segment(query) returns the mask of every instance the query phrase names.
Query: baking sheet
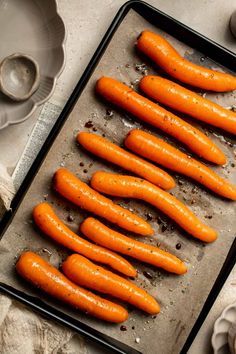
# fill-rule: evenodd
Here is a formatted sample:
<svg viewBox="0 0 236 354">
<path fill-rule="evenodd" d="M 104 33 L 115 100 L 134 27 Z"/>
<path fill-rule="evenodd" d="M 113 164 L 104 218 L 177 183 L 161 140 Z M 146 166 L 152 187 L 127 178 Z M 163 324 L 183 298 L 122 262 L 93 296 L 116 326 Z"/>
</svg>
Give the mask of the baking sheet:
<svg viewBox="0 0 236 354">
<path fill-rule="evenodd" d="M 74 139 L 79 130 L 95 131 L 120 144 L 130 128 L 140 127 L 160 135 L 155 128 L 149 127 L 118 111 L 94 95 L 94 84 L 101 75 L 111 76 L 136 87 L 138 79 L 144 74 L 156 72 L 151 65 L 134 51 L 134 44 L 139 33 L 144 29 L 154 30 L 162 34 L 174 44 L 181 54 L 202 65 L 218 67 L 215 63 L 151 25 L 131 9 L 116 32 L 111 42 L 59 135 L 53 145 L 26 195 L 11 224 L 5 233 L 0 243 L 0 280 L 27 293 L 39 296 L 39 292 L 30 287 L 15 274 L 14 263 L 22 251 L 28 249 L 38 252 L 57 267 L 68 253 L 34 228 L 31 215 L 32 208 L 43 199 L 52 203 L 56 211 L 65 223 L 75 231 L 78 231 L 78 225 L 88 214 L 62 199 L 51 190 L 51 178 L 56 169 L 61 166 L 67 167 L 87 183 L 93 172 L 100 169 L 123 173 L 123 171 L 91 156 L 77 146 Z M 152 243 L 170 251 L 187 262 L 189 273 L 180 277 L 168 274 L 155 268 L 132 261 L 139 269 L 137 284 L 143 287 L 159 300 L 162 310 L 160 315 L 151 317 L 133 309 L 126 324 L 128 330 L 122 333 L 118 325 L 111 325 L 75 312 L 40 293 L 41 298 L 64 312 L 101 331 L 147 354 L 156 352 L 166 354 L 179 352 L 185 341 L 222 266 L 234 238 L 235 204 L 215 196 L 181 176 L 177 176 L 178 183 L 173 193 L 187 204 L 201 218 L 219 231 L 219 238 L 214 244 L 206 245 L 194 240 L 185 234 L 156 210 L 138 201 L 125 201 L 114 199 L 119 203 L 149 220 L 156 232 L 154 237 L 142 241 Z M 228 157 L 228 165 L 223 168 L 215 168 L 221 175 L 235 183 L 235 142 L 228 137 L 220 135 L 216 130 L 203 128 L 222 149 Z M 227 107 L 232 106 L 236 100 L 233 92 L 228 94 L 206 95 Z M 74 222 L 68 222 L 68 215 L 73 215 Z M 181 243 L 181 249 L 176 249 L 177 243 Z M 140 338 L 140 343 L 136 343 L 135 338 Z M 147 279 L 145 271 L 150 275 Z"/>
</svg>

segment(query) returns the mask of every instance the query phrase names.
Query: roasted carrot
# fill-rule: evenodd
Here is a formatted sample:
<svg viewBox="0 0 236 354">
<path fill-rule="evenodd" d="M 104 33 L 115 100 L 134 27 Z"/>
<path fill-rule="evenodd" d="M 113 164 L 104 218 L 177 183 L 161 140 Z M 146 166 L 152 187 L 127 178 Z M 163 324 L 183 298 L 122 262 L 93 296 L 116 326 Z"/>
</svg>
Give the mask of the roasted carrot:
<svg viewBox="0 0 236 354">
<path fill-rule="evenodd" d="M 40 203 L 34 208 L 33 213 L 33 218 L 37 226 L 46 234 L 51 238 L 60 244 L 94 261 L 108 265 L 112 268 L 128 276 L 134 277 L 137 273 L 133 266 L 126 260 L 118 255 L 102 247 L 97 246 L 85 240 L 76 234 L 65 225 L 57 216 L 54 212 L 51 206 L 47 203 Z"/>
<path fill-rule="evenodd" d="M 155 314 L 160 312 L 160 307 L 156 300 L 144 290 L 140 288 L 131 282 L 99 266 L 93 263 L 84 257 L 75 254 L 68 257 L 62 265 L 63 272 L 71 281 L 81 286 L 104 293 L 123 300 L 137 307 L 150 314 Z"/>
<path fill-rule="evenodd" d="M 48 263 L 38 255 L 32 252 L 25 252 L 20 257 L 16 265 L 17 272 L 26 280 L 38 288 L 39 288 L 51 296 L 77 309 L 106 321 L 118 323 L 125 321 L 128 317 L 127 311 L 119 305 L 104 299 L 76 285 L 69 280 L 58 270 Z"/>
<path fill-rule="evenodd" d="M 164 251 L 157 247 L 137 241 L 111 229 L 106 226 L 97 220 L 89 216 L 81 225 L 81 229 L 82 233 L 95 242 L 117 252 L 124 254 L 139 260 L 146 263 L 159 267 L 169 272 L 174 273 L 180 275 L 186 273 L 187 269 L 184 263 L 180 259 L 168 252 Z"/>
<path fill-rule="evenodd" d="M 128 176 L 118 175 L 113 173 L 101 172 L 95 172 L 92 177 L 91 182 L 93 188 L 103 193 L 115 196 L 141 199 L 151 204 L 159 209 L 166 214 L 182 227 L 186 231 L 193 236 L 205 242 L 211 242 L 215 240 L 217 236 L 214 230 L 201 222 L 190 209 L 189 209 L 179 200 L 167 192 L 155 186 L 149 182 L 139 178 Z"/>
<path fill-rule="evenodd" d="M 199 130 L 172 113 L 159 106 L 155 103 L 137 93 L 127 86 L 112 78 L 102 77 L 97 82 L 96 88 L 97 92 L 107 99 L 109 101 L 119 106 L 135 116 L 148 123 L 162 130 L 166 133 L 172 136 L 186 145 L 197 154 L 205 159 L 218 164 L 225 164 L 226 159 L 222 151 L 203 133 Z"/>
<path fill-rule="evenodd" d="M 175 183 L 172 177 L 168 173 L 138 157 L 106 139 L 96 134 L 85 132 L 80 132 L 77 136 L 77 141 L 86 149 L 92 153 L 110 162 L 115 164 L 140 176 L 148 180 L 154 184 L 164 189 L 170 189 L 174 187 Z"/>
<path fill-rule="evenodd" d="M 68 170 L 64 168 L 60 168 L 55 172 L 53 180 L 53 184 L 56 191 L 73 203 L 83 208 L 112 222 L 129 231 L 144 235 L 153 235 L 153 230 L 149 224 L 141 218 L 127 210 L 114 203 L 109 199 L 103 196 L 91 188 L 74 175 Z"/>
<path fill-rule="evenodd" d="M 137 42 L 137 48 L 154 61 L 159 66 L 170 75 L 178 80 L 196 87 L 204 89 L 218 92 L 231 91 L 236 89 L 236 78 L 232 75 L 209 69 L 193 63 L 182 57 L 168 41 L 158 34 L 148 31 L 143 31 L 140 35 Z"/>
<path fill-rule="evenodd" d="M 233 112 L 203 97 L 198 94 L 183 87 L 169 80 L 156 76 L 144 76 L 140 82 L 140 89 L 152 98 L 163 104 L 164 104 L 174 109 L 189 115 L 197 119 L 222 129 L 232 134 L 236 134 L 236 114 Z"/>
<path fill-rule="evenodd" d="M 150 134 L 136 129 L 129 132 L 125 140 L 125 145 L 131 150 L 138 154 L 155 162 L 172 170 L 192 178 L 216 193 L 229 199 L 236 200 L 236 188 L 217 174 L 212 170 L 200 162 L 187 155 L 164 141 Z"/>
</svg>

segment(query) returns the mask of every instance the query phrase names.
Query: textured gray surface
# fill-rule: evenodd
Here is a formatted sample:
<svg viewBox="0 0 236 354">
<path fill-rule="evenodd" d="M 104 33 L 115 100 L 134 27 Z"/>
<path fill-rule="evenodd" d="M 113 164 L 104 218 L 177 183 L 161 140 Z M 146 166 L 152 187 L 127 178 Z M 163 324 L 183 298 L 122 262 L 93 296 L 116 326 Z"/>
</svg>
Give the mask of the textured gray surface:
<svg viewBox="0 0 236 354">
<path fill-rule="evenodd" d="M 120 332 L 119 327 L 104 325 L 95 320 L 77 315 L 84 321 L 148 354 L 154 352 L 157 342 L 160 354 L 178 353 L 191 327 L 224 260 L 225 256 L 233 238 L 233 217 L 235 210 L 232 204 L 211 195 L 201 188 L 193 189 L 194 185 L 183 178 L 185 184 L 177 187 L 174 191 L 175 195 L 182 199 L 202 218 L 212 216 L 212 220 L 206 219 L 207 223 L 216 227 L 220 235 L 219 239 L 216 243 L 204 247 L 199 243 L 183 235 L 178 230 L 169 228 L 162 233 L 162 226 L 157 223 L 158 212 L 137 202 L 130 202 L 128 206 L 145 217 L 148 212 L 153 215 L 152 224 L 157 232 L 151 243 L 161 242 L 161 246 L 178 255 L 188 263 L 189 273 L 183 277 L 177 277 L 158 272 L 152 268 L 138 265 L 140 272 L 137 282 L 158 298 L 162 307 L 162 312 L 156 319 L 148 317 L 136 311 L 132 311 L 127 326 L 128 332 Z M 78 223 L 85 215 L 50 192 L 50 183 L 52 174 L 59 165 L 65 165 L 86 181 L 94 170 L 104 167 L 110 169 L 111 167 L 95 161 L 88 155 L 78 149 L 74 141 L 74 136 L 78 130 L 84 129 L 85 123 L 89 120 L 93 120 L 93 125 L 99 133 L 104 133 L 115 142 L 121 142 L 125 134 L 132 127 L 140 126 L 140 123 L 116 112 L 111 120 L 104 119 L 107 105 L 102 104 L 94 95 L 94 84 L 97 78 L 104 74 L 113 76 L 129 84 L 142 76 L 135 69 L 135 64 L 143 63 L 133 50 L 133 45 L 138 34 L 144 28 L 153 28 L 136 14 L 130 14 L 116 34 L 112 42 L 59 136 L 17 213 L 13 223 L 8 230 L 1 243 L 1 267 L 3 271 L 1 279 L 20 288 L 26 288 L 15 276 L 13 266 L 15 258 L 24 248 L 32 248 L 37 251 L 47 247 L 52 253 L 51 261 L 58 265 L 64 254 L 61 249 L 44 238 L 38 236 L 30 221 L 32 207 L 44 197 L 53 202 L 61 217 L 65 220 L 69 212 L 64 206 L 69 206 L 71 213 L 75 215 L 75 221 L 73 226 L 76 231 Z M 229 162 L 233 162 L 234 156 L 233 151 L 226 140 L 217 134 L 209 134 L 225 152 L 229 158 Z M 172 42 L 181 53 L 195 61 L 200 62 L 201 55 L 171 38 Z M 234 168 L 230 164 L 224 169 L 218 168 L 219 173 L 232 180 L 236 176 L 232 172 Z M 221 98 L 221 103 L 227 106 L 232 105 L 235 99 L 233 94 L 223 96 L 219 95 L 211 98 Z M 148 280 L 142 274 L 142 270 L 149 270 L 153 275 L 153 280 Z M 175 248 L 176 242 L 181 242 L 182 247 L 179 252 Z M 86 164 L 82 169 L 78 167 L 80 160 Z M 135 344 L 135 337 L 141 337 L 140 344 Z M 211 65 L 210 61 L 205 60 L 204 65 Z M 83 173 L 84 169 L 88 169 L 88 173 Z M 135 324 L 135 330 L 130 329 Z"/>
<path fill-rule="evenodd" d="M 52 98 L 54 102 L 59 100 L 61 105 L 65 102 L 86 66 L 88 61 L 119 7 L 126 1 L 122 0 L 100 0 L 98 5 L 97 0 L 58 0 L 59 10 L 66 24 L 68 31 L 68 35 L 66 45 L 67 57 L 67 61 L 65 69 L 59 80 L 54 94 Z M 235 0 L 179 0 L 178 2 L 171 0 L 150 0 L 149 2 L 158 8 L 210 38 L 230 49 L 236 51 L 236 40 L 232 37 L 228 28 L 228 24 L 229 18 L 236 6 Z M 30 133 L 40 112 L 36 111 L 34 115 L 27 121 L 18 125 L 9 127 L 0 132 L 0 162 L 7 167 L 9 172 L 13 171 L 21 155 Z M 236 267 L 235 267 L 217 299 L 204 324 L 192 346 L 189 353 L 193 354 L 206 353 L 211 353 L 210 346 L 210 338 L 213 326 L 215 320 L 227 305 L 235 300 L 236 272 Z M 100 349 L 90 342 L 88 345 L 91 354 L 97 353 L 104 354 L 104 349 Z M 5 0 L 0 0 L 1 5 L 7 4 Z"/>
</svg>

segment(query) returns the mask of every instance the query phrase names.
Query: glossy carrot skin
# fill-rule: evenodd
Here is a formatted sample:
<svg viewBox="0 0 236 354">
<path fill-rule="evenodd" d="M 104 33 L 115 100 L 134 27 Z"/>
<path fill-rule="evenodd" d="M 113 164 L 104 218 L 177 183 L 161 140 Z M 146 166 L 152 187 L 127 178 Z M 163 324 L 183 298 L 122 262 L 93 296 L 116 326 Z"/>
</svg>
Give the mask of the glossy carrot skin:
<svg viewBox="0 0 236 354">
<path fill-rule="evenodd" d="M 194 159 L 162 140 L 150 134 L 136 129 L 129 132 L 125 140 L 125 144 L 129 149 L 138 154 L 172 170 L 190 177 L 208 188 L 214 192 L 228 199 L 236 200 L 236 187 L 232 185 L 218 175 L 212 170 L 200 162 Z"/>
<path fill-rule="evenodd" d="M 236 134 L 236 114 L 233 112 L 193 92 L 169 80 L 156 76 L 146 76 L 141 79 L 139 87 L 145 94 L 161 103 L 174 109 L 189 115 L 197 119 L 222 129 L 232 134 Z"/>
<path fill-rule="evenodd" d="M 232 75 L 209 69 L 193 63 L 182 57 L 168 41 L 158 34 L 148 31 L 143 31 L 139 37 L 137 43 L 137 48 L 154 61 L 159 66 L 170 75 L 178 80 L 193 86 L 212 91 L 221 92 L 236 90 L 236 78 Z"/>
<path fill-rule="evenodd" d="M 78 143 L 82 145 L 85 149 L 94 154 L 110 162 L 115 164 L 140 176 L 148 180 L 154 184 L 164 189 L 172 189 L 175 185 L 174 179 L 166 172 L 146 161 L 123 149 L 117 145 L 99 135 L 91 133 L 85 132 L 80 132 L 77 136 Z"/>
<path fill-rule="evenodd" d="M 33 218 L 37 226 L 46 234 L 55 241 L 73 251 L 85 256 L 90 259 L 94 261 L 108 265 L 118 271 L 128 276 L 135 277 L 137 273 L 133 266 L 127 261 L 123 258 L 116 254 L 106 249 L 99 246 L 93 244 L 82 238 L 76 234 L 65 225 L 57 216 L 54 212 L 51 206 L 47 203 L 40 203 L 34 208 L 33 213 Z"/>
<path fill-rule="evenodd" d="M 97 265 L 85 258 L 75 254 L 68 257 L 64 263 L 63 261 L 62 267 L 64 274 L 72 281 L 77 284 L 93 290 L 114 296 L 127 302 L 150 314 L 156 314 L 160 312 L 160 306 L 154 298 L 145 291 L 129 281 Z"/>
<path fill-rule="evenodd" d="M 117 323 L 125 321 L 128 317 L 127 311 L 122 307 L 107 300 L 103 299 L 96 295 L 74 284 L 55 268 L 35 253 L 31 252 L 25 252 L 20 257 L 16 265 L 16 270 L 24 279 L 51 296 L 77 309 L 106 321 Z"/>
<path fill-rule="evenodd" d="M 124 109 L 133 115 L 150 124 L 162 130 L 166 133 L 172 136 L 186 145 L 199 156 L 214 163 L 221 164 L 225 163 L 226 159 L 223 153 L 206 135 L 199 130 L 175 115 L 161 107 L 155 103 L 137 93 L 127 86 L 112 78 L 102 77 L 97 81 L 96 88 L 97 92 L 109 101 Z"/>
<path fill-rule="evenodd" d="M 127 210 L 115 204 L 109 199 L 103 196 L 91 188 L 65 168 L 58 169 L 54 175 L 53 182 L 54 189 L 67 199 L 78 206 L 104 218 L 115 224 L 116 224 L 125 229 L 132 232 L 143 235 L 153 235 L 153 230 L 149 224 L 141 218 Z"/>
<path fill-rule="evenodd" d="M 97 220 L 93 218 L 89 217 L 81 224 L 81 231 L 90 239 L 99 244 L 112 250 L 129 256 L 141 261 L 161 268 L 169 272 L 180 275 L 186 273 L 187 271 L 186 265 L 180 259 L 168 252 L 164 251 L 157 247 L 152 246 L 135 240 L 124 235 L 109 228 Z"/>
<path fill-rule="evenodd" d="M 190 209 L 185 206 L 182 202 L 167 192 L 155 186 L 149 182 L 139 178 L 114 174 L 105 172 L 97 172 L 92 176 L 91 183 L 93 188 L 103 193 L 115 196 L 141 199 L 151 204 L 159 209 L 171 218 L 186 231 L 193 236 L 203 241 L 208 242 L 214 241 L 217 237 L 216 231 L 209 227 L 200 221 Z"/>
</svg>

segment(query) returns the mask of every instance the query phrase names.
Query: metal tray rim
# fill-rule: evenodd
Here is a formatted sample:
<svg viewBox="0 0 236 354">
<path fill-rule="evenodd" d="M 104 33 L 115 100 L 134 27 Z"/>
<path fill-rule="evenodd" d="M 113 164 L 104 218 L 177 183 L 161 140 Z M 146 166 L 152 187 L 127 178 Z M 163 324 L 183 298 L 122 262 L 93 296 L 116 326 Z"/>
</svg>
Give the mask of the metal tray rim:
<svg viewBox="0 0 236 354">
<path fill-rule="evenodd" d="M 199 33 L 145 2 L 140 0 L 130 0 L 120 8 L 96 50 L 84 72 L 42 147 L 32 165 L 14 198 L 11 204 L 11 209 L 5 213 L 0 223 L 0 240 L 12 220 L 26 193 L 45 158 L 51 146 L 61 129 L 74 105 L 79 98 L 89 79 L 117 29 L 131 8 L 152 23 L 155 22 L 157 17 L 161 21 L 157 23 L 162 29 L 171 34 L 175 28 L 175 37 L 188 44 L 194 39 L 194 46 L 207 55 L 232 70 L 235 68 L 236 60 L 236 54 Z M 136 350 L 91 328 L 68 316 L 36 298 L 31 297 L 5 284 L 0 283 L 0 291 L 11 296 L 52 319 L 54 319 L 96 342 L 117 353 L 125 353 L 136 354 L 141 353 Z M 233 267 L 236 262 L 234 255 L 236 251 L 236 238 L 231 247 L 224 264 L 212 288 L 200 313 L 181 351 L 181 354 L 187 353 L 194 339 L 210 310 Z M 183 32 L 185 36 L 183 41 Z"/>
</svg>

